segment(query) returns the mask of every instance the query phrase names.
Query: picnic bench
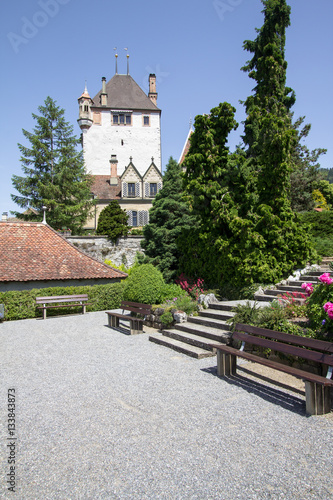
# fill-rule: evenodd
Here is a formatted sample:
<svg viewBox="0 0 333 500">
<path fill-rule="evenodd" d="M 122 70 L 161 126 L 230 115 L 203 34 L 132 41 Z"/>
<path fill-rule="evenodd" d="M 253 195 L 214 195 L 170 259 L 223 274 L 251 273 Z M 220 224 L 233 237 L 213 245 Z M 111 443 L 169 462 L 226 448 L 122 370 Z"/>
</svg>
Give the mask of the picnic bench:
<svg viewBox="0 0 333 500">
<path fill-rule="evenodd" d="M 108 316 L 108 324 L 110 328 L 115 328 L 119 327 L 119 319 L 125 320 L 130 322 L 130 335 L 138 334 L 143 332 L 143 325 L 145 316 L 151 314 L 151 305 L 139 303 L 128 301 L 121 301 L 121 307 L 123 314 L 111 311 L 106 313 Z M 124 311 L 130 311 L 130 315 L 124 313 Z"/>
<path fill-rule="evenodd" d="M 56 296 L 36 297 L 36 304 L 38 309 L 42 309 L 43 313 L 43 319 L 46 319 L 46 313 L 47 309 L 52 308 L 82 307 L 82 314 L 85 314 L 87 305 L 91 305 L 87 302 L 88 300 L 88 294 L 83 294 L 81 295 L 66 295 Z"/>
<path fill-rule="evenodd" d="M 213 346 L 217 349 L 217 375 L 230 377 L 236 374 L 237 364 L 237 356 L 289 374 L 305 381 L 306 412 L 312 415 L 322 415 L 330 412 L 331 406 L 331 388 L 333 384 L 332 376 L 333 364 L 333 343 L 329 342 L 275 331 L 237 323 L 232 339 L 243 343 L 239 349 L 224 345 Z M 248 345 L 265 349 L 290 356 L 295 360 L 301 359 L 314 362 L 320 374 L 313 373 L 262 357 L 257 354 L 244 351 Z"/>
</svg>

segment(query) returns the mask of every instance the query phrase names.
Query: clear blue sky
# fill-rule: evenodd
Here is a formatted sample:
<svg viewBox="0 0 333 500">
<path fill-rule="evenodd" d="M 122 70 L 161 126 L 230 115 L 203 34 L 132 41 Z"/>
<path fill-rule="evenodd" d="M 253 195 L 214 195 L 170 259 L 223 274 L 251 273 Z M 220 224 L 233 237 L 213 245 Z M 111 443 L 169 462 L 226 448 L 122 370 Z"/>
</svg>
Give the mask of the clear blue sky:
<svg viewBox="0 0 333 500">
<path fill-rule="evenodd" d="M 255 27 L 261 27 L 263 20 L 261 0 L 171 0 L 167 2 L 158 0 L 17 0 L 13 2 L 2 2 L 0 23 L 2 76 L 0 80 L 2 117 L 0 140 L 0 213 L 19 208 L 11 201 L 10 194 L 14 192 L 10 176 L 22 173 L 17 143 L 26 144 L 21 129 L 32 131 L 35 123 L 31 116 L 49 95 L 65 110 L 65 119 L 74 126 L 75 135 L 79 136 L 77 98 L 82 94 L 86 80 L 91 97 L 101 89 L 101 79 L 104 75 L 108 81 L 114 74 L 114 47 L 118 48 L 119 73 L 126 73 L 126 46 L 130 55 L 130 74 L 145 91 L 149 72 L 157 73 L 158 106 L 162 109 L 162 164 L 164 168 L 170 156 L 178 160 L 188 132 L 190 118 L 208 111 L 225 100 L 237 108 L 236 118 L 240 122 L 245 118 L 243 106 L 238 103 L 249 95 L 255 83 L 240 69 L 250 56 L 242 47 L 244 39 L 255 39 Z M 292 9 L 291 24 L 287 31 L 286 58 L 288 62 L 287 83 L 296 93 L 295 117 L 305 115 L 312 128 L 307 144 L 310 149 L 325 147 L 329 151 L 321 160 L 322 167 L 333 168 L 332 134 L 333 44 L 333 0 L 288 0 Z M 231 150 L 240 142 L 241 128 L 230 137 L 229 143 Z"/>
</svg>

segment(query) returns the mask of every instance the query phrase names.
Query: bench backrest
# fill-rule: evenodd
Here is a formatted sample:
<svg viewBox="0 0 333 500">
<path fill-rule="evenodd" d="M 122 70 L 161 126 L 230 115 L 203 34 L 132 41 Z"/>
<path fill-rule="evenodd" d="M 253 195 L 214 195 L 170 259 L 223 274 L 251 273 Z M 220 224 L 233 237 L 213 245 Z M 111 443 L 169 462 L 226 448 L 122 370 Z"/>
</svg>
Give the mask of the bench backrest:
<svg viewBox="0 0 333 500">
<path fill-rule="evenodd" d="M 261 347 L 270 349 L 274 351 L 313 361 L 331 366 L 333 366 L 333 352 L 333 344 L 329 342 L 306 338 L 283 333 L 242 324 L 236 324 L 233 339 Z M 309 348 L 316 349 L 311 351 Z"/>
<path fill-rule="evenodd" d="M 46 304 L 65 302 L 75 302 L 86 301 L 88 300 L 88 296 L 87 294 L 83 294 L 81 295 L 72 295 L 52 296 L 40 297 L 36 297 L 36 304 Z"/>
<path fill-rule="evenodd" d="M 137 313 L 143 315 L 143 316 L 151 314 L 151 312 L 152 306 L 147 304 L 138 303 L 129 301 L 122 301 L 121 304 L 121 309 Z"/>
</svg>

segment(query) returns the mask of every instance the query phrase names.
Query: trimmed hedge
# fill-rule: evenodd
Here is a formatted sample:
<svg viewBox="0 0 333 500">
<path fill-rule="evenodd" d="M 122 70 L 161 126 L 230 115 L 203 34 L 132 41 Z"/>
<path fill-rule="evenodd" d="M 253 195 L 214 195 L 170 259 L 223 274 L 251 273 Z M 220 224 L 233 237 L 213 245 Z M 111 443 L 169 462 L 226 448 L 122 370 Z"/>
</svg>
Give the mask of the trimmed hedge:
<svg viewBox="0 0 333 500">
<path fill-rule="evenodd" d="M 4 320 L 18 320 L 31 318 L 42 317 L 42 311 L 36 308 L 36 296 L 43 296 L 72 295 L 84 294 L 88 294 L 89 302 L 91 305 L 87 306 L 87 311 L 96 311 L 119 308 L 122 300 L 123 300 L 124 286 L 122 282 L 103 285 L 62 287 L 53 287 L 20 291 L 16 291 L 0 292 L 0 303 L 4 304 L 5 313 Z M 73 307 L 52 310 L 54 309 L 49 309 L 47 313 L 48 316 L 73 313 L 77 310 Z"/>
</svg>

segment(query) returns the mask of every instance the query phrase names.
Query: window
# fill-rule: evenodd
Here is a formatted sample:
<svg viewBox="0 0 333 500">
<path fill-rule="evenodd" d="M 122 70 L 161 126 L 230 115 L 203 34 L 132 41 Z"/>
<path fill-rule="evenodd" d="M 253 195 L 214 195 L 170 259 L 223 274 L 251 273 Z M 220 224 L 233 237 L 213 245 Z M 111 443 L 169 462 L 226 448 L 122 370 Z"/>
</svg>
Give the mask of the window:
<svg viewBox="0 0 333 500">
<path fill-rule="evenodd" d="M 135 197 L 135 183 L 128 183 L 128 197 Z"/>
<path fill-rule="evenodd" d="M 101 124 L 101 114 L 102 113 L 94 111 L 96 112 L 93 113 L 93 120 L 94 124 L 102 125 Z"/>
<path fill-rule="evenodd" d="M 144 115 L 143 118 L 143 125 L 145 126 L 149 126 L 150 124 L 150 116 L 148 115 Z"/>
<path fill-rule="evenodd" d="M 131 114 L 125 114 L 121 113 L 117 114 L 113 113 L 112 116 L 112 121 L 113 125 L 132 125 L 132 123 L 131 118 L 132 118 Z"/>
<path fill-rule="evenodd" d="M 132 211 L 132 226 L 137 226 L 138 224 L 137 215 L 137 211 Z"/>
<path fill-rule="evenodd" d="M 157 193 L 157 183 L 150 183 L 150 197 L 155 197 Z"/>
<path fill-rule="evenodd" d="M 84 105 L 84 112 L 88 112 L 89 110 L 89 109 L 88 105 Z"/>
</svg>

